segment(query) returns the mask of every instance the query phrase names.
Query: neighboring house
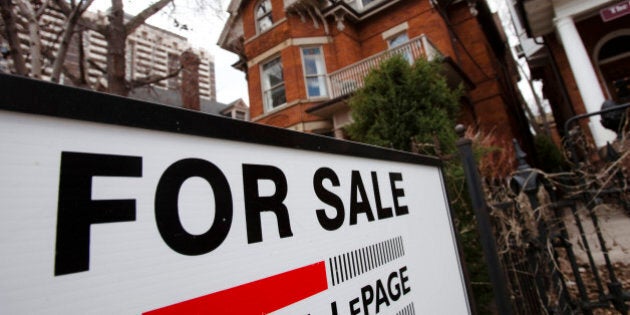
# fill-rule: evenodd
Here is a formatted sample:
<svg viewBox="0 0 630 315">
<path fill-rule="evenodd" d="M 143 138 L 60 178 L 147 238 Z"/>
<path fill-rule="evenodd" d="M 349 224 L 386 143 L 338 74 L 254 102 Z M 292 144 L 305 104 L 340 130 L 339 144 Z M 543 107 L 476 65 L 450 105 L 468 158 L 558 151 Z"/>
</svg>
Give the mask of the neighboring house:
<svg viewBox="0 0 630 315">
<path fill-rule="evenodd" d="M 361 87 L 366 74 L 382 60 L 396 53 L 402 54 L 410 59 L 421 57 L 443 60 L 443 69 L 452 87 L 463 83 L 466 92 L 462 100 L 461 122 L 490 131 L 506 141 L 516 136 L 529 145 L 529 128 L 516 93 L 517 71 L 498 20 L 489 10 L 485 1 L 437 0 L 354 0 L 347 1 L 281 0 L 232 0 L 228 9 L 230 16 L 217 43 L 223 48 L 242 56 L 234 66 L 246 73 L 249 88 L 251 120 L 259 123 L 345 138 L 343 127 L 352 121 L 347 100 L 357 88 Z"/>
<path fill-rule="evenodd" d="M 232 118 L 242 120 L 249 121 L 249 108 L 242 99 L 239 99 L 227 105 L 220 113 L 221 115 Z"/>
<path fill-rule="evenodd" d="M 165 76 L 180 66 L 179 59 L 180 55 L 191 47 L 186 38 L 166 30 L 147 24 L 142 24 L 133 33 L 128 36 L 126 44 L 126 76 L 128 80 L 152 76 Z M 87 80 L 90 85 L 95 88 L 106 83 L 101 69 L 106 69 L 106 52 L 107 43 L 105 39 L 100 33 L 90 30 L 79 30 L 73 38 L 65 61 L 68 68 L 74 73 L 78 73 L 81 66 L 87 71 Z M 199 66 L 199 93 L 201 99 L 216 101 L 216 89 L 214 63 L 214 57 L 202 49 L 192 49 L 199 57 L 201 62 Z M 42 30 L 40 34 L 45 50 L 51 49 L 54 55 L 58 47 L 57 43 L 63 30 L 65 18 L 61 12 L 48 8 L 41 18 Z M 172 78 L 151 84 L 152 87 L 176 91 L 180 90 L 181 75 Z M 18 26 L 19 35 L 25 53 L 29 52 L 29 45 L 30 39 L 25 19 L 20 19 Z M 84 12 L 84 17 L 94 23 L 107 24 L 107 14 L 100 11 L 96 12 Z M 50 64 L 44 63 L 44 71 L 42 79 L 47 80 L 52 70 Z M 71 85 L 70 80 L 66 80 L 62 77 L 61 83 Z M 10 73 L 11 65 L 6 66 Z M 30 62 L 26 65 L 30 67 Z"/>
<path fill-rule="evenodd" d="M 248 121 L 249 109 L 241 98 L 229 104 L 221 103 L 213 100 L 201 99 L 199 111 L 203 113 L 233 118 Z M 127 97 L 131 98 L 181 108 L 185 107 L 178 91 L 149 87 L 142 87 L 133 90 Z"/>
<path fill-rule="evenodd" d="M 526 29 L 529 38 L 522 38 L 531 49 L 525 53 L 534 78 L 544 80 L 543 93 L 550 102 L 555 120 L 559 126 L 563 126 L 567 120 L 576 115 L 599 111 L 604 101 L 609 99 L 621 104 L 630 102 L 630 0 L 518 0 L 513 2 L 520 18 L 520 25 Z M 601 126 L 599 117 L 595 116 L 589 123 L 589 129 L 597 146 L 601 147 L 614 138 L 614 134 Z M 530 45 L 533 38 L 540 45 L 534 46 Z M 559 129 L 561 136 L 565 136 L 563 128 Z"/>
</svg>

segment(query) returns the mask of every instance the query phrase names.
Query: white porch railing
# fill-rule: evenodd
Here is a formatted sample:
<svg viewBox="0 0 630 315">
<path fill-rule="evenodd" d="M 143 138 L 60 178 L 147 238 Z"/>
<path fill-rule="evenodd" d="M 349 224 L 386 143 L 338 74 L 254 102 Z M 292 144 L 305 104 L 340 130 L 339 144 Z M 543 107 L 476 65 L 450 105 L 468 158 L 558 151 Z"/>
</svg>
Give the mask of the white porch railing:
<svg viewBox="0 0 630 315">
<path fill-rule="evenodd" d="M 355 91 L 359 88 L 363 87 L 364 79 L 371 70 L 379 66 L 381 62 L 397 54 L 401 54 L 406 58 L 413 61 L 421 56 L 431 60 L 442 55 L 424 34 L 411 40 L 404 44 L 375 55 L 343 68 L 329 74 L 328 77 L 330 81 L 331 91 L 331 98 L 335 98 L 349 94 Z"/>
</svg>

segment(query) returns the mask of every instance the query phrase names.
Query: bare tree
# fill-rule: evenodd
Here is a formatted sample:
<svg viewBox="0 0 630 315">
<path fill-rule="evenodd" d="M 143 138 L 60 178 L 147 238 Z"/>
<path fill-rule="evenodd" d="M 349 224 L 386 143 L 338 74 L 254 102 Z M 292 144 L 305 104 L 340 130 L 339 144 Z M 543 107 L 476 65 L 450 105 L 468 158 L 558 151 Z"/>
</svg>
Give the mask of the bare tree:
<svg viewBox="0 0 630 315">
<path fill-rule="evenodd" d="M 4 35 L 10 47 L 11 54 L 16 74 L 25 76 L 28 75 L 28 71 L 21 47 L 18 35 L 17 21 L 17 17 L 14 13 L 12 1 L 10 0 L 0 0 L 0 11 L 4 24 Z"/>
<path fill-rule="evenodd" d="M 158 0 L 149 5 L 136 15 L 130 18 L 126 18 L 122 0 L 111 0 L 111 6 L 108 12 L 106 23 L 90 20 L 83 14 L 95 0 L 0 0 L 0 10 L 4 24 L 4 36 L 11 49 L 14 68 L 17 74 L 40 78 L 42 71 L 41 58 L 47 59 L 52 65 L 51 81 L 58 82 L 62 72 L 75 83 L 86 83 L 83 67 L 83 60 L 79 61 L 79 74 L 73 73 L 65 67 L 65 61 L 72 37 L 79 31 L 85 29 L 100 33 L 107 41 L 106 68 L 97 67 L 95 63 L 87 60 L 88 64 L 104 73 L 107 83 L 106 91 L 116 94 L 126 96 L 132 88 L 157 82 L 177 75 L 181 68 L 177 68 L 161 77 L 153 75 L 127 82 L 125 75 L 126 65 L 125 55 L 127 37 L 131 34 L 149 18 L 162 10 L 170 4 L 174 6 L 174 0 Z M 65 17 L 64 26 L 56 43 L 57 47 L 54 54 L 43 50 L 40 36 L 42 24 L 41 16 L 51 5 L 62 12 Z M 30 73 L 27 68 L 23 50 L 18 37 L 18 18 L 16 11 L 27 20 L 30 37 Z M 194 6 L 215 8 L 220 7 L 220 0 L 186 0 L 194 2 Z M 79 45 L 79 56 L 84 56 L 81 50 L 83 45 Z"/>
<path fill-rule="evenodd" d="M 76 5 L 72 1 L 72 9 L 66 20 L 66 27 L 64 28 L 60 43 L 58 52 L 53 64 L 52 68 L 51 81 L 55 82 L 59 82 L 59 78 L 63 67 L 70 43 L 71 39 L 74 34 L 79 19 L 92 3 L 95 0 L 88 0 L 86 1 L 82 0 Z"/>
<path fill-rule="evenodd" d="M 51 0 L 36 1 L 26 0 L 0 0 L 0 7 L 4 24 L 4 35 L 9 45 L 16 74 L 38 78 L 42 77 L 44 60 L 53 65 L 51 80 L 57 82 L 59 78 L 71 39 L 77 26 L 78 18 L 84 13 L 94 0 L 80 0 L 77 4 L 74 0 L 67 5 L 71 13 L 61 29 L 60 42 L 50 44 L 49 46 L 59 45 L 57 54 L 51 53 L 52 47 L 46 47 L 41 37 L 43 27 L 47 27 L 41 20 L 46 11 L 51 9 Z M 27 66 L 27 60 L 19 38 L 20 21 L 18 16 L 23 18 L 23 27 L 28 28 L 28 59 L 30 63 L 30 71 Z"/>
</svg>

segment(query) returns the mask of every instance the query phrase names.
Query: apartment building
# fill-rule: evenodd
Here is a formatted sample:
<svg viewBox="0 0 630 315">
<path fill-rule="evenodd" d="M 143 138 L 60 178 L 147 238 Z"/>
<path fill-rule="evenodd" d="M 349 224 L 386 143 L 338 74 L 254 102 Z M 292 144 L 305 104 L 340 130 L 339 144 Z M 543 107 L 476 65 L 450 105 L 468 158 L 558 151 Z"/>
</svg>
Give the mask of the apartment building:
<svg viewBox="0 0 630 315">
<path fill-rule="evenodd" d="M 216 88 L 214 64 L 214 57 L 203 49 L 192 49 L 190 44 L 186 38 L 169 31 L 147 24 L 142 24 L 127 39 L 126 48 L 126 75 L 128 80 L 136 79 L 150 76 L 165 76 L 179 67 L 179 56 L 185 51 L 191 48 L 199 57 L 201 62 L 199 66 L 199 88 L 200 98 L 204 100 L 216 101 Z M 79 66 L 83 66 L 87 71 L 89 84 L 95 87 L 106 84 L 103 73 L 100 69 L 106 69 L 106 52 L 107 42 L 101 33 L 86 29 L 81 31 L 74 37 L 66 59 L 66 66 L 78 73 Z M 41 18 L 41 36 L 43 46 L 54 54 L 58 48 L 58 43 L 65 19 L 63 13 L 49 8 Z M 179 91 L 180 87 L 181 75 L 152 84 L 153 88 Z M 28 52 L 30 39 L 25 20 L 22 20 L 19 35 L 23 43 L 24 52 Z M 85 12 L 85 18 L 96 23 L 106 23 L 106 12 Z M 50 77 L 51 69 L 49 64 L 44 61 L 42 79 L 46 80 Z M 79 58 L 80 54 L 84 54 L 84 58 Z M 62 77 L 62 83 L 69 83 L 69 81 L 64 82 Z M 32 66 L 30 61 L 27 66 Z"/>
<path fill-rule="evenodd" d="M 302 131 L 345 137 L 343 129 L 352 119 L 346 100 L 355 90 L 362 86 L 364 77 L 385 58 L 397 53 L 407 56 L 410 60 L 420 57 L 442 60 L 444 73 L 452 86 L 463 85 L 467 92 L 462 100 L 461 121 L 506 139 L 527 137 L 529 129 L 516 93 L 515 84 L 517 77 L 513 61 L 497 18 L 491 13 L 485 1 L 407 0 L 357 0 L 335 1 L 287 0 L 232 0 L 228 9 L 230 16 L 217 43 L 223 48 L 242 56 L 234 66 L 246 73 L 250 99 L 250 115 L 252 121 Z"/>
<path fill-rule="evenodd" d="M 630 103 L 630 0 L 516 0 L 511 2 L 515 9 L 513 14 L 518 15 L 518 26 L 524 29 L 521 40 L 525 47 L 532 47 L 531 42 L 535 40 L 536 46 L 525 51 L 533 77 L 543 81 L 543 93 L 550 101 L 555 121 L 560 126 L 564 126 L 569 119 L 577 115 L 596 112 L 600 110 L 605 100 L 611 100 L 619 104 Z M 595 116 L 587 123 L 596 146 L 601 147 L 615 138 L 614 133 L 604 128 L 599 121 L 599 116 Z M 565 137 L 564 127 L 557 130 Z"/>
</svg>

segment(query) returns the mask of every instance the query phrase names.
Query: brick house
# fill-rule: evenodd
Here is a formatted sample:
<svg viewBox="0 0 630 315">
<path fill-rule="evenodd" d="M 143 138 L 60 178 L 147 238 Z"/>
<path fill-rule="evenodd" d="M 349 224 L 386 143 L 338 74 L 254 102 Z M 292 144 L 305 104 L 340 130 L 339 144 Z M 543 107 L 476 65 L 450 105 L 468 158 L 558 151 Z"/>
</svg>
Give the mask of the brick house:
<svg viewBox="0 0 630 315">
<path fill-rule="evenodd" d="M 630 102 L 630 0 L 518 0 L 513 3 L 520 18 L 521 26 L 525 31 L 521 40 L 533 77 L 544 81 L 544 96 L 549 99 L 555 120 L 558 126 L 563 126 L 568 119 L 577 115 L 599 111 L 605 99 L 612 100 L 619 104 Z M 600 117 L 594 116 L 588 125 L 595 144 L 599 147 L 614 139 L 614 134 L 599 124 Z M 565 137 L 564 128 L 559 128 L 560 135 Z"/>
<path fill-rule="evenodd" d="M 302 131 L 344 137 L 343 127 L 351 121 L 346 99 L 363 84 L 364 76 L 383 59 L 395 53 L 400 53 L 410 59 L 423 56 L 429 59 L 440 58 L 449 83 L 455 86 L 463 84 L 466 90 L 462 103 L 461 122 L 492 132 L 506 140 L 516 137 L 529 142 L 529 130 L 515 87 L 517 77 L 513 61 L 497 18 L 490 12 L 485 1 L 407 0 L 356 0 L 334 1 L 302 0 L 232 0 L 228 9 L 230 16 L 217 43 L 223 48 L 237 54 L 242 58 L 233 66 L 246 73 L 249 91 L 251 121 Z"/>
</svg>

